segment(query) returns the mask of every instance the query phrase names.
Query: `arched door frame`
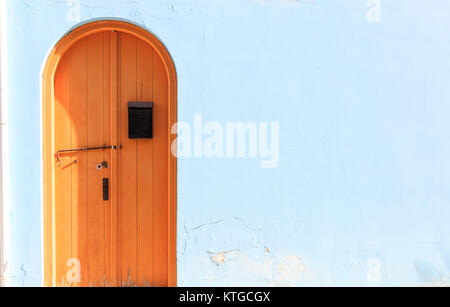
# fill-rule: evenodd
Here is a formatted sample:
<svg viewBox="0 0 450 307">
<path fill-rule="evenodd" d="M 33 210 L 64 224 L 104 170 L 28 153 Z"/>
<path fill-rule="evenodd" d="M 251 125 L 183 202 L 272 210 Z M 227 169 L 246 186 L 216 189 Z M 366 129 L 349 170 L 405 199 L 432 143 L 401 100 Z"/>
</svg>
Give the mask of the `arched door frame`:
<svg viewBox="0 0 450 307">
<path fill-rule="evenodd" d="M 90 22 L 77 27 L 62 38 L 52 50 L 48 58 L 43 71 L 43 99 L 42 103 L 43 127 L 43 180 L 44 184 L 43 197 L 44 264 L 44 286 L 54 286 L 52 267 L 54 251 L 54 240 L 52 212 L 55 205 L 54 184 L 55 162 L 54 141 L 54 79 L 59 64 L 63 56 L 75 43 L 88 36 L 99 32 L 110 31 L 123 32 L 134 36 L 150 44 L 163 60 L 168 77 L 169 87 L 169 128 L 169 154 L 171 150 L 171 145 L 176 139 L 176 135 L 172 134 L 171 127 L 177 122 L 177 76 L 175 66 L 169 53 L 160 40 L 148 31 L 134 24 L 123 21 L 113 20 L 99 20 Z M 169 187 L 168 192 L 169 206 L 168 211 L 169 257 L 168 261 L 169 287 L 177 286 L 176 256 L 177 204 L 177 158 L 171 153 L 169 160 Z"/>
</svg>

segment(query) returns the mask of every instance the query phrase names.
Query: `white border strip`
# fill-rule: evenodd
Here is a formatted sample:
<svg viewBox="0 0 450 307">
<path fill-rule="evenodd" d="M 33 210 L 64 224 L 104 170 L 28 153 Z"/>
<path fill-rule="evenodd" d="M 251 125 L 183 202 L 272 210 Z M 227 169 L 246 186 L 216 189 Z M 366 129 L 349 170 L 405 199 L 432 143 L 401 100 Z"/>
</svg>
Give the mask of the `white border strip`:
<svg viewBox="0 0 450 307">
<path fill-rule="evenodd" d="M 1 57 L 0 66 L 1 70 L 0 85 L 0 126 L 1 148 L 0 167 L 1 195 L 0 199 L 1 203 L 0 206 L 2 222 L 0 223 L 3 229 L 0 229 L 1 251 L 0 265 L 4 266 L 4 271 L 2 275 L 3 280 L 1 285 L 8 286 L 9 284 L 8 271 L 8 265 L 10 257 L 10 228 L 8 216 L 10 211 L 9 190 L 9 151 L 8 128 L 8 108 L 7 63 L 7 11 L 6 0 L 0 0 L 0 28 L 1 32 L 0 37 L 0 59 Z"/>
</svg>

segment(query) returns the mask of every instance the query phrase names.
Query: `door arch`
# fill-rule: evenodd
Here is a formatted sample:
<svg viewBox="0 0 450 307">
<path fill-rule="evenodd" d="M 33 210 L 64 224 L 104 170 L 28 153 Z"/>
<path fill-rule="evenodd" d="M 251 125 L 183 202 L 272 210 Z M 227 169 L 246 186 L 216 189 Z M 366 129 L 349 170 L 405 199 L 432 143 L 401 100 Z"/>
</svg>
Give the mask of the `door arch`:
<svg viewBox="0 0 450 307">
<path fill-rule="evenodd" d="M 176 286 L 177 159 L 170 152 L 171 144 L 175 141 L 176 135 L 171 134 L 171 127 L 177 122 L 177 78 L 174 64 L 166 48 L 154 35 L 139 26 L 123 21 L 103 20 L 88 23 L 77 27 L 58 42 L 48 57 L 43 73 L 43 171 L 44 189 L 43 205 L 44 241 L 44 286 Z M 154 140 L 128 140 L 126 102 L 149 102 L 154 99 Z M 117 149 L 61 154 L 62 165 L 57 164 L 57 152 L 75 147 L 89 147 L 115 145 Z M 107 176 L 108 203 L 102 203 L 97 188 L 103 185 L 96 180 Z M 80 66 L 92 71 L 92 75 L 85 71 L 87 79 L 84 86 L 73 85 L 74 80 L 80 80 Z M 96 160 L 107 159 L 110 167 L 99 172 L 91 169 Z M 96 216 L 83 216 L 86 222 L 79 222 L 83 205 L 86 212 L 101 212 Z M 94 272 L 99 266 L 89 263 L 103 257 L 102 272 Z M 85 98 L 86 109 L 79 109 L 80 94 Z M 85 61 L 78 56 L 81 50 L 88 50 Z M 87 134 L 88 126 L 94 132 L 101 128 L 104 133 Z M 88 229 L 82 234 L 86 239 L 79 239 L 80 227 Z M 90 225 L 97 227 L 102 223 L 101 236 Z M 128 172 L 130 165 L 136 165 L 136 172 Z M 75 113 L 83 117 L 84 121 L 75 118 Z M 64 101 L 73 101 L 70 108 Z M 150 230 L 147 225 L 158 224 Z M 151 61 L 146 57 L 151 53 L 153 57 Z M 104 101 L 100 107 L 95 101 Z M 76 184 L 82 182 L 85 190 Z M 90 111 L 91 117 L 82 115 Z M 89 135 L 85 139 L 76 135 Z M 61 125 L 67 128 L 65 135 Z M 67 245 L 69 239 L 76 242 Z M 65 190 L 70 184 L 70 193 Z M 102 215 L 102 221 L 95 220 Z M 90 248 L 96 252 L 85 251 Z M 89 178 L 91 182 L 83 182 Z"/>
</svg>

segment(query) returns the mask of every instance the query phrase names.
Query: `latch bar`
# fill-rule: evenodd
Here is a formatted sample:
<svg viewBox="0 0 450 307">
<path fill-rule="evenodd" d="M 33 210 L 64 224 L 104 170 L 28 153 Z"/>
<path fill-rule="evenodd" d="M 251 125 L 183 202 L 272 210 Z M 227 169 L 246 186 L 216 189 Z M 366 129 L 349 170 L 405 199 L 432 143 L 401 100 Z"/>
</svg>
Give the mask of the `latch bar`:
<svg viewBox="0 0 450 307">
<path fill-rule="evenodd" d="M 58 167 L 62 165 L 62 163 L 60 159 L 60 155 L 65 153 L 69 153 L 86 151 L 101 150 L 105 150 L 109 149 L 116 150 L 120 148 L 121 148 L 121 146 L 114 145 L 112 146 L 91 147 L 85 147 L 74 149 L 62 150 L 58 151 L 56 155 L 57 157 L 57 162 L 56 162 Z"/>
</svg>

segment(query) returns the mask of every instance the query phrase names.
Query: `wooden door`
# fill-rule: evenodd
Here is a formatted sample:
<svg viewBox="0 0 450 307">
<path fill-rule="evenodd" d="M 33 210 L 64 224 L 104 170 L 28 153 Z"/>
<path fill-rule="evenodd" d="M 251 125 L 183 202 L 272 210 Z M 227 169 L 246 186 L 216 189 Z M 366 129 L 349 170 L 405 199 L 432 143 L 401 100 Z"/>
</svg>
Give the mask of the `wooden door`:
<svg viewBox="0 0 450 307">
<path fill-rule="evenodd" d="M 56 71 L 54 82 L 54 145 L 55 153 L 59 151 L 103 147 L 108 149 L 85 150 L 60 153 L 60 162 L 54 169 L 54 201 L 52 216 L 52 267 L 53 285 L 61 286 L 169 286 L 169 162 L 170 158 L 169 93 L 169 81 L 163 60 L 150 44 L 133 35 L 122 32 L 105 31 L 89 35 L 79 40 L 64 54 Z M 153 102 L 153 139 L 128 139 L 128 102 Z"/>
</svg>

